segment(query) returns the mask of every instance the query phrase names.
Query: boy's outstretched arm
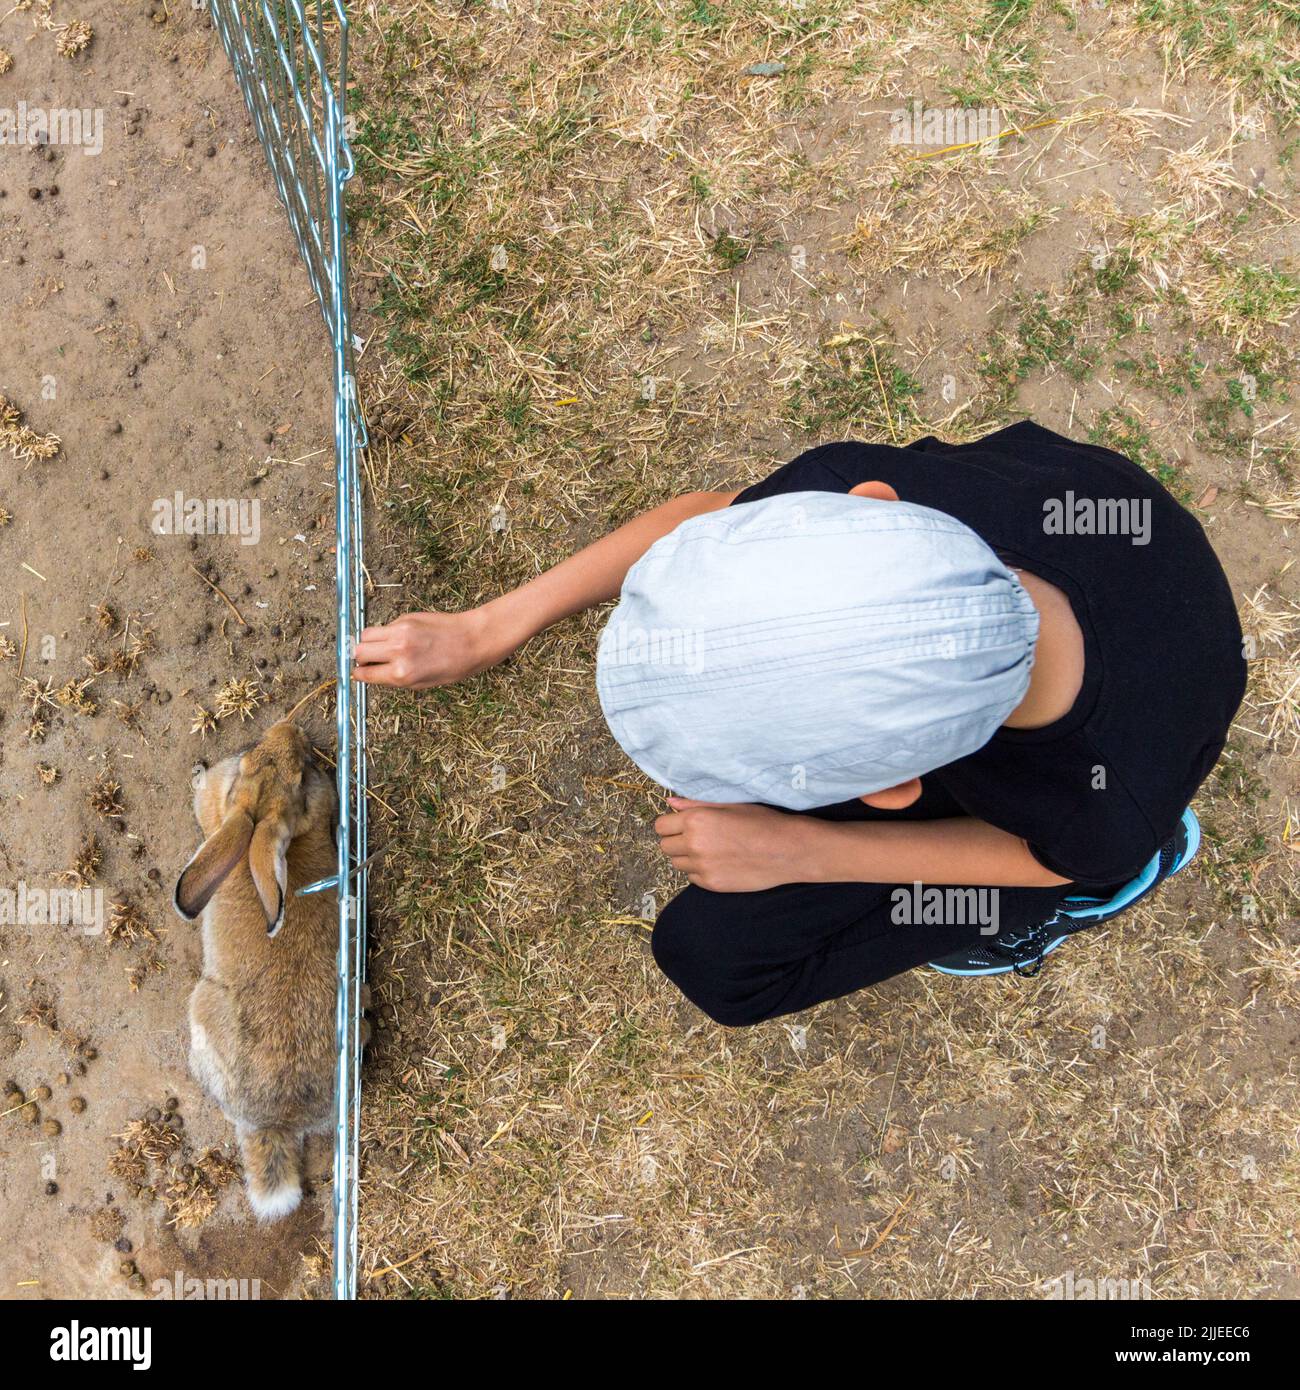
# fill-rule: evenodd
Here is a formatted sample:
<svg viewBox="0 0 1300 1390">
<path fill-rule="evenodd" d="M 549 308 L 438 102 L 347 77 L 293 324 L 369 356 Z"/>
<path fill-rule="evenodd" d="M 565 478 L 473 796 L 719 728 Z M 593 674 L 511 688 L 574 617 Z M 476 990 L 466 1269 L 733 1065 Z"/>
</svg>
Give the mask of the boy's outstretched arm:
<svg viewBox="0 0 1300 1390">
<path fill-rule="evenodd" d="M 453 683 L 501 662 L 530 638 L 554 622 L 617 596 L 628 570 L 654 542 L 691 517 L 730 505 L 736 492 L 695 492 L 678 497 L 646 512 L 517 589 L 462 613 L 411 613 L 385 625 L 365 628 L 354 652 L 354 678 L 362 682 L 416 688 L 429 688 Z"/>
</svg>

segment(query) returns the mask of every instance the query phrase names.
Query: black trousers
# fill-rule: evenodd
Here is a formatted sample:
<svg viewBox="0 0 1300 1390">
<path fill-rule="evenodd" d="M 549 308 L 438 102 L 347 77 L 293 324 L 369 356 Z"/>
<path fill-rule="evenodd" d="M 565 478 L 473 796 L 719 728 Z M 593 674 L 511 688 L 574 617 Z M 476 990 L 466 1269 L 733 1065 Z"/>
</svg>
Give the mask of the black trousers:
<svg viewBox="0 0 1300 1390">
<path fill-rule="evenodd" d="M 895 892 L 901 887 L 914 902 L 913 885 L 795 883 L 749 893 L 719 893 L 689 885 L 660 912 L 650 943 L 658 966 L 683 994 L 719 1024 L 745 1027 L 856 991 L 990 937 L 968 913 L 956 912 L 957 921 L 899 923 Z M 856 800 L 804 813 L 828 820 L 932 820 L 965 814 L 942 789 L 925 778 L 922 798 L 903 812 L 881 812 Z M 1001 934 L 1049 919 L 1069 885 L 1046 888 L 998 888 L 996 925 Z"/>
</svg>

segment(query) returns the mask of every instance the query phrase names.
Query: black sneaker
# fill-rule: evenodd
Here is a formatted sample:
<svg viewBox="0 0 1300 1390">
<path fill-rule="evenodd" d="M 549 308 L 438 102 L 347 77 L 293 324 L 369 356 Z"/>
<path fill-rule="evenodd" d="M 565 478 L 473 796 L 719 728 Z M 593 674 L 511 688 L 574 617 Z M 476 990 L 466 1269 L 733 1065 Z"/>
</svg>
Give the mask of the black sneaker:
<svg viewBox="0 0 1300 1390">
<path fill-rule="evenodd" d="M 1051 921 L 999 934 L 931 963 L 931 968 L 945 974 L 965 976 L 979 976 L 1013 973 L 1026 979 L 1037 975 L 1044 958 L 1053 951 L 1073 932 L 1083 928 L 1069 924 L 1059 913 Z"/>
<path fill-rule="evenodd" d="M 978 976 L 1011 973 L 1028 978 L 1039 973 L 1043 959 L 1077 931 L 1111 920 L 1153 891 L 1159 884 L 1179 872 L 1195 856 L 1200 843 L 1200 827 L 1194 812 L 1187 808 L 1174 835 L 1145 866 L 1142 872 L 1108 899 L 1074 896 L 1063 899 L 1054 917 L 1045 923 L 996 936 L 930 963 L 933 969 L 949 975 Z"/>
</svg>

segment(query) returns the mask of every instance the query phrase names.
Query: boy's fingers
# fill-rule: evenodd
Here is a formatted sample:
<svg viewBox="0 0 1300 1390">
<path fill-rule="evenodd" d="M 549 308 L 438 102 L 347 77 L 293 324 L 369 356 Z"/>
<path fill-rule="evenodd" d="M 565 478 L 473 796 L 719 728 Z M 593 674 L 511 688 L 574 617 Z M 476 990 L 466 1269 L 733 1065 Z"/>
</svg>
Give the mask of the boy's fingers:
<svg viewBox="0 0 1300 1390">
<path fill-rule="evenodd" d="M 660 816 L 654 821 L 653 826 L 655 832 L 661 839 L 675 837 L 683 833 L 685 828 L 685 824 L 682 817 L 675 813 L 669 813 Z"/>
<path fill-rule="evenodd" d="M 367 665 L 363 668 L 354 667 L 352 671 L 352 678 L 361 683 L 388 685 L 396 685 L 401 684 L 395 674 L 391 663 L 384 662 Z"/>
<path fill-rule="evenodd" d="M 676 810 L 695 808 L 714 808 L 731 806 L 739 803 L 724 803 L 698 800 L 684 797 L 671 796 L 667 797 L 668 804 Z"/>
<path fill-rule="evenodd" d="M 391 640 L 368 638 L 363 635 L 362 639 L 353 648 L 353 660 L 356 665 L 384 662 L 390 659 L 393 649 Z"/>
</svg>

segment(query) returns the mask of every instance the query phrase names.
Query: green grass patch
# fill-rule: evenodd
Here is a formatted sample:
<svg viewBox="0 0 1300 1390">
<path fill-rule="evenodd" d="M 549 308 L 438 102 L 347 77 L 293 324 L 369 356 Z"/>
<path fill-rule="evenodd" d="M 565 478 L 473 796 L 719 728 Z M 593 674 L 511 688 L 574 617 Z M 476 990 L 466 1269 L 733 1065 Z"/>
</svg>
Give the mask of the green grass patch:
<svg viewBox="0 0 1300 1390">
<path fill-rule="evenodd" d="M 1300 114 L 1300 12 L 1294 4 L 1269 0 L 1155 0 L 1140 0 L 1135 12 L 1138 26 L 1157 33 L 1183 61 L 1204 63 L 1220 75 L 1241 81 L 1274 103 L 1285 125 L 1294 122 Z"/>
<path fill-rule="evenodd" d="M 1112 450 L 1132 460 L 1162 483 L 1174 496 L 1185 503 L 1189 500 L 1189 492 L 1180 473 L 1154 441 L 1145 424 L 1130 412 L 1116 406 L 1101 412 L 1088 432 L 1089 442 Z"/>
<path fill-rule="evenodd" d="M 1013 301 L 1013 312 L 1018 315 L 1014 330 L 994 332 L 989 348 L 979 356 L 978 365 L 983 378 L 1004 396 L 1009 394 L 1035 371 L 1056 368 L 1075 380 L 1083 380 L 1095 367 L 1099 354 L 1097 347 L 1084 341 L 1082 334 L 1087 312 L 1086 299 L 1074 293 L 1065 303 L 1054 302 L 1045 293 L 1039 292 L 1029 298 L 1019 297 Z"/>
<path fill-rule="evenodd" d="M 845 342 L 831 343 L 823 359 L 807 369 L 790 394 L 787 417 L 810 437 L 838 430 L 866 438 L 870 442 L 886 442 L 915 435 L 920 419 L 914 403 L 921 393 L 920 384 L 897 363 L 889 342 L 863 334 L 851 334 Z"/>
</svg>

